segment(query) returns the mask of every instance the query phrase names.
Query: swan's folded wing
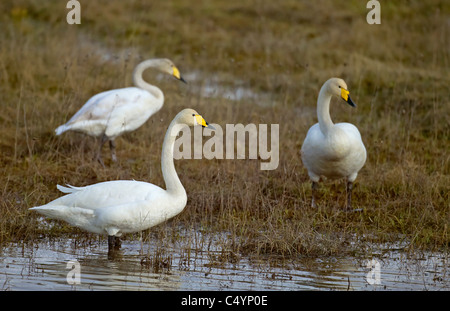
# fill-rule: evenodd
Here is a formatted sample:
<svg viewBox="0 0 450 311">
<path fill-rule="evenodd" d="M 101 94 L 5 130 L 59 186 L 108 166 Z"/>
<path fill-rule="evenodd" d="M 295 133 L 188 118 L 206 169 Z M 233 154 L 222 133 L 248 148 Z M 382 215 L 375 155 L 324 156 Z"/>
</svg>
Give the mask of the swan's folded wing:
<svg viewBox="0 0 450 311">
<path fill-rule="evenodd" d="M 77 207 L 70 207 L 58 205 L 45 205 L 41 206 L 37 206 L 29 209 L 36 211 L 45 216 L 50 218 L 64 220 L 70 219 L 75 217 L 78 218 L 90 218 L 94 217 L 94 211 L 90 209 L 81 208 Z"/>
<path fill-rule="evenodd" d="M 149 92 L 135 87 L 128 87 L 130 88 L 125 88 L 106 91 L 93 96 L 84 105 L 67 123 L 67 125 L 88 120 L 92 121 L 97 120 L 102 120 L 107 121 L 111 118 L 111 114 L 117 109 L 122 109 L 133 103 L 139 102 L 144 97 L 152 100 L 153 96 Z"/>
<path fill-rule="evenodd" d="M 334 125 L 336 126 L 343 130 L 349 137 L 349 138 L 357 140 L 362 142 L 361 134 L 356 126 L 350 123 L 342 122 L 343 123 L 338 123 Z"/>
<path fill-rule="evenodd" d="M 70 187 L 58 186 L 58 189 L 63 192 L 68 194 L 57 199 L 47 204 L 48 205 L 53 205 L 84 208 L 90 210 L 96 210 L 101 208 L 117 206 L 127 204 L 131 204 L 134 202 L 147 201 L 165 193 L 165 190 L 155 185 L 148 183 L 136 181 L 111 181 L 99 183 L 84 187 L 75 187 L 68 185 Z"/>
</svg>

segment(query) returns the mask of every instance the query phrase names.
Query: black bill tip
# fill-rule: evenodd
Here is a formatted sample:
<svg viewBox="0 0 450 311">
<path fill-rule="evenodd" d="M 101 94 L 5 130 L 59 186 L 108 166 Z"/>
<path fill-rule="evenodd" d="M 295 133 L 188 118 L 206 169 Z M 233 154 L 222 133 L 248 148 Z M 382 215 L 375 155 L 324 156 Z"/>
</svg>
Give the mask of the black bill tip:
<svg viewBox="0 0 450 311">
<path fill-rule="evenodd" d="M 203 127 L 208 129 L 215 130 L 216 130 L 216 128 L 207 122 L 206 123 L 207 126 L 205 127 L 204 125 Z"/>
<path fill-rule="evenodd" d="M 349 95 L 348 94 L 348 98 L 346 102 L 351 106 L 353 107 L 357 107 L 355 103 L 354 103 Z"/>
</svg>

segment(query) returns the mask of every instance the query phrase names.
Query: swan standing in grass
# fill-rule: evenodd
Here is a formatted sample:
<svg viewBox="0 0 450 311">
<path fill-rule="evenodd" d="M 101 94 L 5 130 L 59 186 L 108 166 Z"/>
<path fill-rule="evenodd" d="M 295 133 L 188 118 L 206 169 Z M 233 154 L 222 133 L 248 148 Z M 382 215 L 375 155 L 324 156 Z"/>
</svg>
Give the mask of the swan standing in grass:
<svg viewBox="0 0 450 311">
<path fill-rule="evenodd" d="M 145 82 L 142 76 L 144 71 L 149 68 L 153 68 L 162 72 L 173 76 L 179 80 L 185 82 L 176 66 L 168 59 L 149 59 L 138 64 L 134 70 L 133 75 L 133 81 L 136 87 L 129 87 L 102 92 L 90 98 L 80 110 L 65 124 L 58 127 L 55 131 L 56 135 L 60 135 L 68 130 L 79 132 L 96 137 L 101 137 L 99 149 L 97 155 L 97 160 L 103 165 L 101 154 L 101 150 L 105 142 L 109 141 L 112 161 L 117 161 L 115 149 L 115 138 L 124 133 L 134 131 L 142 125 L 154 114 L 161 109 L 164 102 L 164 96 L 162 91 L 157 87 Z"/>
<path fill-rule="evenodd" d="M 314 125 L 310 128 L 304 141 L 301 150 L 302 161 L 307 169 L 310 178 L 312 182 L 312 206 L 316 208 L 315 196 L 320 178 L 323 176 L 330 179 L 346 178 L 347 182 L 347 209 L 352 210 L 351 199 L 353 184 L 360 169 L 364 166 L 366 159 L 366 150 L 358 130 L 353 124 L 347 123 L 340 123 L 334 124 L 331 119 L 329 112 L 330 101 L 333 95 L 341 98 L 353 107 L 356 107 L 349 95 L 346 84 L 342 79 L 336 78 L 332 78 L 325 82 L 320 91 L 317 103 L 317 107 L 318 123 Z"/>
<path fill-rule="evenodd" d="M 191 126 L 200 125 L 207 128 L 214 129 L 193 109 L 183 109 L 171 122 L 164 139 L 161 157 L 161 165 L 163 176 L 166 186 L 166 190 L 147 182 L 123 180 L 103 182 L 83 187 L 65 187 L 58 185 L 58 189 L 67 194 L 45 205 L 30 208 L 48 217 L 65 221 L 72 225 L 93 233 L 108 235 L 108 247 L 110 251 L 120 247 L 120 236 L 124 233 L 130 233 L 144 230 L 159 224 L 177 215 L 185 208 L 187 201 L 187 196 L 184 188 L 176 172 L 173 157 L 174 144 L 177 135 L 184 126 Z"/>
</svg>

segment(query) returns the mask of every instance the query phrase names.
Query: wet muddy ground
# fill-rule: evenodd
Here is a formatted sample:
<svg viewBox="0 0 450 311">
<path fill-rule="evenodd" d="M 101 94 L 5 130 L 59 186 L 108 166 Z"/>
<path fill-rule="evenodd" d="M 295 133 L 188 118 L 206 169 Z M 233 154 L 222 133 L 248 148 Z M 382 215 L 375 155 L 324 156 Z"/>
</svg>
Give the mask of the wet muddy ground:
<svg viewBox="0 0 450 311">
<path fill-rule="evenodd" d="M 285 290 L 293 291 L 302 290 L 367 290 L 371 291 L 388 290 L 450 290 L 448 258 L 446 254 L 432 253 L 411 256 L 395 248 L 381 250 L 379 255 L 373 254 L 372 258 L 329 258 L 280 260 L 268 257 L 254 259 L 242 257 L 227 261 L 219 260 L 224 256 L 224 252 L 212 249 L 189 249 L 165 248 L 164 253 L 150 245 L 143 245 L 138 241 L 124 241 L 121 250 L 112 257 L 108 255 L 106 241 L 98 241 L 80 246 L 74 239 L 55 241 L 43 240 L 33 244 L 11 244 L 0 249 L 0 290 L 35 290 L 39 291 L 62 290 L 194 290 L 256 290 L 260 291 Z"/>
</svg>

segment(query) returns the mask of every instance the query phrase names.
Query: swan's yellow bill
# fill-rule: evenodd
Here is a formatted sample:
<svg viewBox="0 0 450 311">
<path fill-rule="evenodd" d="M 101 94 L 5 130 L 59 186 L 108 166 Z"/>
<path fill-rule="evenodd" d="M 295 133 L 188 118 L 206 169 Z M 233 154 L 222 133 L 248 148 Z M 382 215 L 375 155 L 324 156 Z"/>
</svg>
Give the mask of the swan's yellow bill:
<svg viewBox="0 0 450 311">
<path fill-rule="evenodd" d="M 348 101 L 349 93 L 349 91 L 341 87 L 341 97 L 346 101 Z"/>
<path fill-rule="evenodd" d="M 198 124 L 204 127 L 207 127 L 207 124 L 203 117 L 200 115 L 196 115 L 194 116 L 196 119 L 197 124 Z"/>
<path fill-rule="evenodd" d="M 185 83 L 188 83 L 182 78 L 184 77 L 181 77 L 180 73 L 177 67 L 173 66 L 173 76 L 177 78 L 179 80 Z"/>
<path fill-rule="evenodd" d="M 177 67 L 173 66 L 173 77 L 174 75 L 177 79 L 181 79 L 181 76 L 179 71 Z"/>
</svg>

